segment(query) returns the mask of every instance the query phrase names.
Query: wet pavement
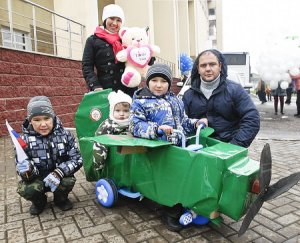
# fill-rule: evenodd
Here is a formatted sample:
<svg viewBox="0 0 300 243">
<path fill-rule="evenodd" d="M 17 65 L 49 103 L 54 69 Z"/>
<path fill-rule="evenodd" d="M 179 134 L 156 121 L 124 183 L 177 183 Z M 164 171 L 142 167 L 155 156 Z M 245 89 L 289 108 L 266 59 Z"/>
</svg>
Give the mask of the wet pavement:
<svg viewBox="0 0 300 243">
<path fill-rule="evenodd" d="M 201 226 L 192 226 L 175 233 L 168 230 L 161 220 L 158 214 L 148 209 L 142 201 L 120 197 L 116 206 L 110 209 L 104 208 L 96 202 L 94 190 L 95 182 L 86 182 L 83 169 L 76 173 L 77 182 L 70 196 L 70 200 L 74 203 L 74 207 L 71 211 L 62 212 L 52 204 L 52 194 L 48 192 L 48 203 L 44 212 L 38 216 L 31 216 L 28 212 L 30 203 L 20 198 L 16 191 L 17 178 L 15 170 L 13 148 L 9 137 L 0 137 L 0 243 L 17 242 L 104 242 L 185 242 L 294 242 L 300 242 L 300 183 L 279 197 L 265 203 L 252 222 L 247 232 L 241 237 L 236 236 L 242 221 L 237 222 L 224 216 L 224 221 L 219 228 L 211 225 Z M 271 148 L 273 161 L 272 176 L 271 184 L 292 173 L 300 171 L 300 160 L 299 156 L 300 142 L 300 119 L 293 116 L 296 110 L 294 96 L 291 105 L 285 106 L 284 115 L 274 115 L 273 102 L 262 104 L 254 97 L 255 103 L 260 111 L 261 119 L 261 130 L 249 149 L 249 157 L 258 160 L 264 144 L 269 143 Z"/>
</svg>

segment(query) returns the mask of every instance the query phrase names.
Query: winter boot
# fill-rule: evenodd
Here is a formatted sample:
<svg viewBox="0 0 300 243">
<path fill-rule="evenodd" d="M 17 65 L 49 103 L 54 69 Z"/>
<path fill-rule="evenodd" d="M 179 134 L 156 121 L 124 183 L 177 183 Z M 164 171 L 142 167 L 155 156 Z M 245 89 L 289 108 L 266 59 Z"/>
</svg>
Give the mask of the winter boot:
<svg viewBox="0 0 300 243">
<path fill-rule="evenodd" d="M 54 192 L 54 203 L 60 210 L 65 211 L 69 210 L 73 208 L 73 204 L 68 198 L 68 193 L 59 191 L 60 192 Z"/>
<path fill-rule="evenodd" d="M 42 195 L 38 196 L 38 197 L 34 199 L 36 200 L 32 200 L 32 205 L 30 206 L 29 213 L 32 215 L 38 215 L 43 212 L 43 211 L 45 207 L 47 202 L 47 198 L 45 194 Z"/>
</svg>

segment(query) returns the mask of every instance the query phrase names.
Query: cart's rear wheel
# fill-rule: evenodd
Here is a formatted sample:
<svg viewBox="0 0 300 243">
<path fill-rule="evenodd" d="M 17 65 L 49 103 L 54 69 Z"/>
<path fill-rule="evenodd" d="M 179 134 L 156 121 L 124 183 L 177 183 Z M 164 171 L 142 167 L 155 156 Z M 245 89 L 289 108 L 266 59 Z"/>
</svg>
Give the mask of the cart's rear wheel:
<svg viewBox="0 0 300 243">
<path fill-rule="evenodd" d="M 98 201 L 102 206 L 107 207 L 112 207 L 116 202 L 118 198 L 118 193 L 117 188 L 115 184 L 111 179 L 106 178 L 104 179 L 100 179 L 96 184 L 96 197 Z"/>
</svg>

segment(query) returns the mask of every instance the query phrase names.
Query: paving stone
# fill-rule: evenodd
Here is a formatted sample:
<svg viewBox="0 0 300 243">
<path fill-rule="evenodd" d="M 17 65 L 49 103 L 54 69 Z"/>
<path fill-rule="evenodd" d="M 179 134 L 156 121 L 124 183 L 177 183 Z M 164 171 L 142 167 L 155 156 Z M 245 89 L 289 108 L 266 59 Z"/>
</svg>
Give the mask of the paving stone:
<svg viewBox="0 0 300 243">
<path fill-rule="evenodd" d="M 201 235 L 210 242 L 231 242 L 222 236 L 222 235 L 215 231 L 211 230 L 205 232 Z"/>
<path fill-rule="evenodd" d="M 74 218 L 79 227 L 80 228 L 84 228 L 89 227 L 94 225 L 94 224 L 90 218 L 87 214 L 80 214 L 78 215 L 74 215 Z"/>
<path fill-rule="evenodd" d="M 299 243 L 300 241 L 300 236 L 299 235 L 286 241 L 284 242 L 287 243 Z"/>
<path fill-rule="evenodd" d="M 150 239 L 149 238 L 148 243 L 167 243 L 169 242 L 165 239 L 161 237 L 156 237 L 154 238 Z"/>
<path fill-rule="evenodd" d="M 19 243 L 23 242 L 27 242 L 25 240 L 24 234 L 23 227 L 20 228 L 9 230 L 7 232 L 8 235 L 7 240 L 10 242 Z"/>
<path fill-rule="evenodd" d="M 54 211 L 56 218 L 63 218 L 71 216 L 85 214 L 85 210 L 82 208 L 74 208 L 71 210 L 66 211 L 62 211 L 56 207 L 55 206 Z"/>
<path fill-rule="evenodd" d="M 274 212 L 277 214 L 282 216 L 292 212 L 298 209 L 288 204 L 286 205 L 284 205 L 280 207 L 275 208 L 273 211 Z"/>
<path fill-rule="evenodd" d="M 117 243 L 125 243 L 127 242 L 123 236 L 122 236 L 115 230 L 112 230 L 102 233 L 103 237 L 108 241 L 106 242 Z"/>
<path fill-rule="evenodd" d="M 5 232 L 4 231 L 0 231 L 0 240 L 6 239 L 5 238 Z"/>
<path fill-rule="evenodd" d="M 121 220 L 117 220 L 113 222 L 113 224 L 119 232 L 123 235 L 133 234 L 134 233 L 138 231 L 132 226 L 132 225 L 128 223 L 128 221 L 124 219 L 119 219 Z"/>
<path fill-rule="evenodd" d="M 141 231 L 154 227 L 158 225 L 161 225 L 162 223 L 160 219 L 155 219 L 157 220 L 152 220 L 143 222 L 141 223 L 135 224 L 135 228 L 139 231 Z"/>
<path fill-rule="evenodd" d="M 0 231 L 4 231 L 8 230 L 22 227 L 22 222 L 20 221 L 15 221 L 17 222 L 13 222 L 2 224 L 0 224 Z"/>
<path fill-rule="evenodd" d="M 72 240 L 81 238 L 82 236 L 79 229 L 75 223 L 71 224 L 69 224 L 61 226 L 61 229 L 63 233 L 64 237 L 66 240 L 68 242 Z"/>
<path fill-rule="evenodd" d="M 300 229 L 300 224 L 295 223 L 296 224 L 288 225 L 288 226 L 281 229 L 277 231 L 278 233 L 282 235 L 286 238 L 291 238 L 295 236 L 299 235 Z M 298 222 L 300 223 L 300 221 Z"/>
<path fill-rule="evenodd" d="M 57 235 L 47 238 L 47 242 L 63 243 L 68 242 L 64 239 L 63 235 Z"/>
<path fill-rule="evenodd" d="M 292 213 L 288 214 L 276 219 L 276 223 L 277 222 L 285 226 L 290 224 L 294 223 L 300 219 L 300 217 L 294 214 L 290 214 Z"/>
<path fill-rule="evenodd" d="M 152 239 L 150 238 L 158 237 L 159 235 L 156 231 L 152 229 L 148 229 L 148 230 L 143 231 L 129 235 L 126 235 L 125 237 L 128 242 L 132 243 L 139 242 L 145 240 Z"/>
<path fill-rule="evenodd" d="M 87 227 L 89 228 L 82 229 L 82 233 L 84 237 L 92 235 L 99 233 L 100 233 L 114 229 L 113 225 L 111 223 L 107 223 L 105 224 L 98 225 L 91 227 Z"/>
<path fill-rule="evenodd" d="M 256 232 L 266 238 L 273 242 L 282 242 L 286 240 L 285 238 L 274 231 L 271 230 L 261 225 L 259 225 L 252 229 Z"/>
<path fill-rule="evenodd" d="M 272 210 L 274 211 L 270 211 L 270 210 L 265 208 L 265 204 L 264 207 L 260 209 L 259 214 L 270 219 L 274 219 L 278 217 L 278 214 L 274 213 L 275 208 L 273 206 Z"/>
<path fill-rule="evenodd" d="M 180 231 L 180 235 L 184 237 L 185 238 L 191 238 L 195 236 L 200 235 L 204 232 L 211 230 L 211 227 L 207 226 L 209 225 L 205 225 L 203 226 L 199 226 L 187 227 L 183 229 Z"/>
<path fill-rule="evenodd" d="M 107 243 L 107 241 L 103 238 L 102 234 L 99 233 L 91 236 L 83 237 L 77 240 L 73 240 L 69 242 L 76 243 L 89 243 L 87 242 L 94 243 L 105 243 L 103 242 Z"/>
<path fill-rule="evenodd" d="M 260 224 L 265 226 L 270 229 L 275 231 L 283 227 L 279 224 L 274 221 L 260 215 L 256 215 L 255 220 L 255 221 L 260 223 Z"/>
<path fill-rule="evenodd" d="M 33 232 L 29 234 L 27 234 L 27 241 L 32 241 L 36 240 L 49 238 L 53 236 L 61 235 L 61 232 L 59 228 L 57 227 L 49 229 Z"/>
<path fill-rule="evenodd" d="M 263 237 L 261 237 L 253 241 L 253 243 L 273 243 L 273 242 Z"/>
<path fill-rule="evenodd" d="M 118 220 L 123 219 L 122 215 L 118 214 L 109 214 L 111 215 L 107 215 L 96 219 L 96 222 L 93 222 L 97 225 L 106 223 L 111 222 Z"/>
<path fill-rule="evenodd" d="M 130 223 L 135 224 L 139 223 L 143 221 L 135 212 L 128 210 L 130 211 L 125 211 L 121 214 L 126 218 L 127 218 Z"/>
<path fill-rule="evenodd" d="M 5 216 L 6 218 L 5 213 L 4 211 L 0 211 L 0 224 L 4 224 L 5 222 Z"/>
<path fill-rule="evenodd" d="M 236 234 L 232 236 L 231 236 L 227 239 L 233 242 L 240 243 L 248 242 L 252 242 L 260 237 L 260 235 L 255 232 L 251 229 L 248 229 L 242 236 L 238 237 L 238 234 Z"/>
<path fill-rule="evenodd" d="M 51 220 L 43 222 L 42 223 L 42 228 L 44 229 L 48 229 L 52 228 L 66 225 L 74 223 L 74 219 L 70 216 L 69 217 L 54 219 L 56 220 Z"/>
<path fill-rule="evenodd" d="M 33 217 L 35 218 L 26 219 L 24 222 L 25 232 L 28 233 L 34 232 L 42 230 L 41 225 L 41 224 L 38 217 Z"/>
<path fill-rule="evenodd" d="M 7 205 L 7 214 L 8 216 L 20 214 L 21 213 L 21 209 L 20 204 L 19 202 L 15 203 L 11 203 Z"/>
</svg>

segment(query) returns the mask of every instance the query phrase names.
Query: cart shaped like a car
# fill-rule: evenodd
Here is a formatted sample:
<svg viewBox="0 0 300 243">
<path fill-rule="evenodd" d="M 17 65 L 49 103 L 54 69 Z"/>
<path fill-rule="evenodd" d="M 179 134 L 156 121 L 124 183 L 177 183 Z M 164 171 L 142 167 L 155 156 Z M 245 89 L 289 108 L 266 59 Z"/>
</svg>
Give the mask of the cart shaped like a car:
<svg viewBox="0 0 300 243">
<path fill-rule="evenodd" d="M 275 197 L 296 184 L 300 178 L 300 172 L 280 180 L 276 184 L 269 186 L 271 178 L 271 155 L 268 143 L 263 149 L 260 163 L 248 157 L 248 150 L 243 147 L 219 141 L 208 136 L 213 133 L 213 129 L 208 127 L 193 135 L 186 142 L 183 147 L 177 147 L 166 141 L 150 140 L 133 137 L 129 135 L 108 135 L 94 136 L 95 132 L 101 122 L 108 117 L 109 107 L 107 97 L 111 90 L 105 90 L 100 92 L 92 92 L 85 94 L 79 106 L 75 116 L 76 129 L 81 152 L 84 162 L 85 175 L 87 180 L 96 182 L 96 196 L 99 203 L 105 207 L 111 207 L 117 202 L 119 194 L 134 198 L 147 198 L 161 205 L 172 206 L 180 204 L 186 209 L 186 213 L 180 218 L 180 223 L 184 225 L 191 223 L 204 224 L 209 221 L 220 222 L 220 215 L 224 214 L 237 221 L 244 215 L 247 214 L 240 230 L 239 235 L 244 233 L 257 212 L 265 201 Z M 105 166 L 103 170 L 94 170 L 93 144 L 100 143 L 109 148 Z M 189 148 L 196 144 L 201 146 L 196 151 Z"/>
</svg>

